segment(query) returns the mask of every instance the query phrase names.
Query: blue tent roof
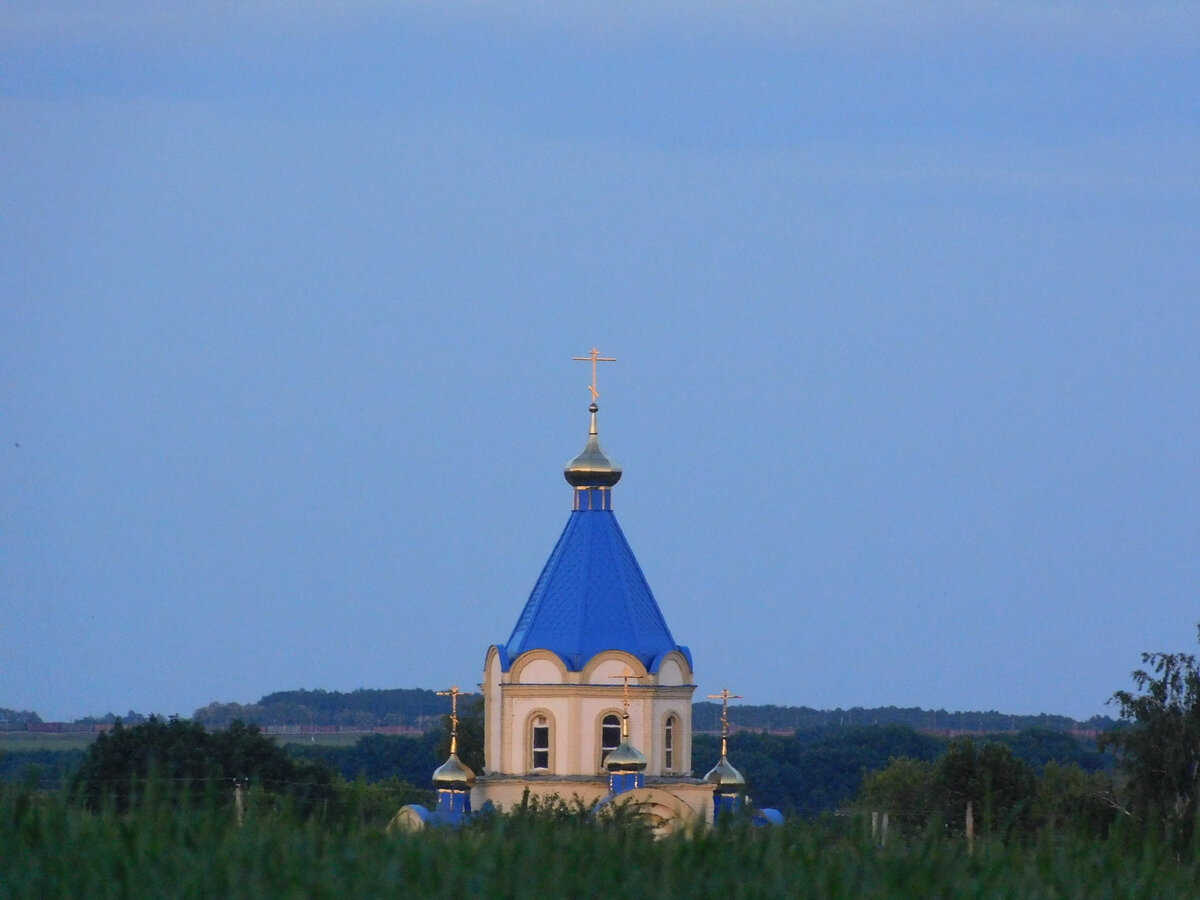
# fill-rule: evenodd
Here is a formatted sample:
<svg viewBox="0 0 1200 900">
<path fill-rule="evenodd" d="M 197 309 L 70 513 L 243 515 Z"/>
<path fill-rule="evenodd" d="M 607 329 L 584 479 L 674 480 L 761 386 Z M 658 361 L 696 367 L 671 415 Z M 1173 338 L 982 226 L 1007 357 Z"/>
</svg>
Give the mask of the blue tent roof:
<svg viewBox="0 0 1200 900">
<path fill-rule="evenodd" d="M 507 645 L 500 648 L 504 668 L 520 654 L 533 649 L 549 649 L 558 655 L 571 671 L 579 671 L 598 652 L 616 649 L 635 655 L 650 671 L 655 671 L 662 656 L 677 649 L 690 659 L 687 649 L 676 644 L 633 553 L 610 508 L 573 511 L 523 610 Z"/>
</svg>

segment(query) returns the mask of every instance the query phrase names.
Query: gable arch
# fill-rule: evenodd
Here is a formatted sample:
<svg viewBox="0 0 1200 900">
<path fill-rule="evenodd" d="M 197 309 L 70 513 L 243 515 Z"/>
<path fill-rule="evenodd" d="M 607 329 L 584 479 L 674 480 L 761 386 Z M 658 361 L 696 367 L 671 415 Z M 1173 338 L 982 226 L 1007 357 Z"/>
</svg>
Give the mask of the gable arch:
<svg viewBox="0 0 1200 900">
<path fill-rule="evenodd" d="M 685 656 L 678 651 L 671 651 L 655 659 L 650 669 L 656 676 L 656 683 L 661 685 L 678 686 L 691 684 L 693 674 L 689 662 Z"/>
<path fill-rule="evenodd" d="M 658 838 L 681 832 L 686 833 L 699 827 L 704 823 L 702 817 L 683 800 L 668 790 L 655 787 L 643 787 L 631 790 L 618 795 L 607 802 L 618 806 L 628 804 L 646 819 Z"/>
<path fill-rule="evenodd" d="M 568 671 L 566 665 L 560 657 L 552 651 L 544 649 L 529 650 L 514 661 L 510 670 L 510 683 L 535 684 L 562 684 L 568 681 Z"/>
<path fill-rule="evenodd" d="M 605 650 L 592 657 L 585 665 L 582 671 L 582 683 L 621 686 L 620 674 L 627 669 L 633 673 L 633 677 L 641 681 L 648 673 L 645 667 L 638 658 L 625 651 L 617 650 Z"/>
</svg>

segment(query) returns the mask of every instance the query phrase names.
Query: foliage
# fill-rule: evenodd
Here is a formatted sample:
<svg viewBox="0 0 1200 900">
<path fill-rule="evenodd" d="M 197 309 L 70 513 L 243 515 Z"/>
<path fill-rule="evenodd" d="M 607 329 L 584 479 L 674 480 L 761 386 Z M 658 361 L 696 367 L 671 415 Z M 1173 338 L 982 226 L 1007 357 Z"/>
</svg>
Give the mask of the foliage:
<svg viewBox="0 0 1200 900">
<path fill-rule="evenodd" d="M 318 690 L 296 690 L 271 693 L 251 704 L 213 702 L 195 712 L 193 717 L 209 726 L 224 726 L 236 719 L 272 726 L 303 725 L 333 725 L 363 728 L 397 725 L 427 729 L 450 710 L 449 699 L 426 689 L 361 689 L 350 692 Z M 744 704 L 735 709 L 735 721 L 739 728 L 783 733 L 851 729 L 869 726 L 899 725 L 926 732 L 952 733 L 967 732 L 1011 732 L 1033 728 L 1064 732 L 1082 729 L 1104 730 L 1114 723 L 1103 715 L 1082 723 L 1065 716 L 1049 715 L 1019 716 L 990 711 L 953 712 L 915 708 L 884 707 L 823 710 L 807 707 Z M 704 701 L 693 704 L 693 728 L 700 733 L 719 733 L 721 704 Z M 464 701 L 479 695 L 463 695 Z"/>
<path fill-rule="evenodd" d="M 1069 734 L 1041 727 L 1027 729 L 1015 734 L 987 735 L 988 740 L 1008 745 L 1014 756 L 1029 764 L 1040 774 L 1049 763 L 1076 765 L 1085 772 L 1094 772 L 1111 769 L 1111 758 L 1100 752 L 1092 741 L 1084 742 Z"/>
<path fill-rule="evenodd" d="M 1107 835 L 1115 819 L 1114 786 L 1111 777 L 1105 772 L 1086 771 L 1076 764 L 1063 764 L 1048 762 L 1039 778 L 1032 808 L 1032 820 L 1038 827 L 1053 830 L 1070 829 L 1079 834 L 1092 837 L 1103 837 Z"/>
<path fill-rule="evenodd" d="M 752 797 L 759 806 L 770 806 L 807 817 L 834 811 L 851 803 L 863 785 L 864 773 L 883 769 L 896 758 L 930 762 L 945 754 L 947 741 L 903 726 L 893 725 L 805 732 L 789 736 L 740 731 L 730 737 L 730 759 L 748 780 Z M 1077 763 L 1088 772 L 1102 769 L 1105 757 L 1086 748 L 1073 736 L 1043 729 L 1032 729 L 1015 735 L 990 736 L 987 741 L 1012 748 L 1012 756 L 1029 764 L 1036 772 L 1052 761 L 1059 763 Z M 700 733 L 693 738 L 693 761 L 696 774 L 702 774 L 717 761 L 720 739 Z M 1001 766 L 1002 750 L 994 749 L 987 753 L 999 755 L 989 761 Z M 919 810 L 914 814 L 923 822 L 928 819 L 931 810 Z M 979 816 L 985 811 L 981 801 L 975 804 Z"/>
<path fill-rule="evenodd" d="M 993 740 L 978 745 L 972 738 L 959 738 L 949 743 L 944 754 L 933 762 L 902 757 L 893 759 L 885 769 L 867 774 L 856 804 L 860 810 L 887 811 L 903 834 L 916 835 L 936 826 L 945 834 L 963 833 L 967 803 L 971 803 L 977 833 L 1029 834 L 1038 829 L 1071 829 L 1084 835 L 1105 836 L 1114 819 L 1112 778 L 1104 772 L 1087 772 L 1074 763 L 1045 762 L 1040 777 L 1029 763 L 1017 757 L 1006 743 Z"/>
<path fill-rule="evenodd" d="M 1200 777 L 1200 671 L 1194 654 L 1153 652 L 1142 654 L 1142 662 L 1147 668 L 1134 671 L 1132 677 L 1139 692 L 1117 691 L 1113 696 L 1128 727 L 1118 729 L 1105 736 L 1105 743 L 1116 750 L 1120 767 L 1127 777 L 1123 791 L 1130 811 L 1144 821 L 1159 820 L 1177 842 L 1188 843 L 1198 815 L 1197 794 Z"/>
<path fill-rule="evenodd" d="M 779 808 L 787 813 L 811 816 L 833 811 L 850 802 L 861 785 L 864 771 L 881 768 L 893 757 L 904 755 L 932 760 L 945 744 L 935 737 L 920 734 L 905 726 L 866 726 L 852 729 L 831 729 L 788 736 L 742 731 L 729 738 L 729 758 L 747 779 L 751 794 L 757 806 Z M 696 773 L 701 776 L 716 762 L 719 754 L 720 739 L 705 735 L 695 735 L 693 739 L 693 762 Z"/>
<path fill-rule="evenodd" d="M 194 718 L 210 726 L 224 725 L 236 719 L 274 726 L 299 725 L 333 725 L 346 727 L 367 728 L 386 726 L 411 726 L 427 729 L 442 715 L 450 711 L 450 698 L 440 696 L 434 691 L 422 689 L 360 689 L 350 692 L 315 690 L 300 690 L 277 692 L 266 695 L 255 704 L 213 703 L 195 712 Z M 465 699 L 477 695 L 463 695 Z"/>
<path fill-rule="evenodd" d="M 928 733 L 999 733 L 1038 728 L 1052 731 L 1103 730 L 1112 726 L 1114 721 L 1106 716 L 1098 716 L 1083 722 L 1064 716 L 1044 714 L 1034 715 L 1012 715 L 993 711 L 971 711 L 949 712 L 945 709 L 931 710 L 914 707 L 839 708 L 824 710 L 806 707 L 743 704 L 732 710 L 732 717 L 739 729 L 766 730 L 776 733 L 787 732 L 827 731 L 831 729 L 849 729 L 866 726 L 900 725 Z M 719 733 L 721 704 L 710 702 L 693 703 L 693 728 L 699 732 Z"/>
<path fill-rule="evenodd" d="M 905 835 L 917 834 L 926 829 L 934 817 L 935 801 L 937 794 L 937 766 L 933 762 L 898 756 L 886 768 L 866 774 L 858 799 L 858 805 L 862 810 L 888 812 L 895 826 Z"/>
<path fill-rule="evenodd" d="M 880 726 L 805 732 L 792 736 L 739 732 L 731 737 L 730 757 L 750 782 L 751 795 L 759 806 L 774 806 L 786 812 L 810 817 L 847 807 L 858 793 L 865 772 L 882 769 L 894 758 L 931 761 L 942 755 L 946 741 L 902 726 Z M 316 744 L 289 744 L 283 749 L 296 761 L 314 761 L 339 772 L 348 784 L 359 780 L 372 784 L 394 778 L 420 792 L 428 787 L 430 775 L 448 754 L 448 727 L 415 737 L 366 734 L 351 746 L 338 747 Z M 1080 763 L 1086 771 L 1098 769 L 1104 757 L 1085 749 L 1074 737 L 1045 730 L 995 737 L 1014 748 L 1014 755 L 1042 769 L 1048 761 Z M 482 711 L 478 703 L 467 700 L 460 718 L 460 758 L 478 772 L 482 767 Z M 717 760 L 720 739 L 700 733 L 694 737 L 693 758 L 695 772 L 702 775 Z M 67 761 L 52 753 L 33 761 L 42 768 L 44 782 L 58 782 L 82 756 L 76 751 Z M 22 777 L 25 765 L 0 759 L 0 775 L 10 779 Z M 928 818 L 928 811 L 921 811 L 922 822 Z"/>
<path fill-rule="evenodd" d="M 76 724 L 102 724 L 115 725 L 118 721 L 127 726 L 145 723 L 150 716 L 130 710 L 120 717 L 111 711 L 101 717 L 89 716 L 74 720 Z"/>
<path fill-rule="evenodd" d="M 0 725 L 15 726 L 29 724 L 40 724 L 42 720 L 39 715 L 35 712 L 27 710 L 18 710 L 6 708 L 0 708 Z"/>
<path fill-rule="evenodd" d="M 58 786 L 72 777 L 84 759 L 84 751 L 75 749 L 65 751 L 40 749 L 0 751 L 0 781 L 18 781 L 44 788 Z"/>
<path fill-rule="evenodd" d="M 965 809 L 971 804 L 982 830 L 990 830 L 1028 824 L 1028 816 L 1035 789 L 1035 779 L 1031 766 L 1015 757 L 1007 745 L 989 741 L 979 746 L 972 738 L 960 738 L 951 742 L 937 765 L 936 787 L 941 803 L 941 819 L 952 831 L 963 827 Z"/>
<path fill-rule="evenodd" d="M 163 720 L 153 716 L 145 723 L 127 729 L 119 724 L 90 745 L 73 780 L 72 789 L 94 810 L 111 801 L 122 811 L 143 800 L 150 785 L 160 782 L 170 785 L 174 798 L 197 798 L 209 793 L 231 796 L 235 779 L 255 784 L 270 792 L 285 794 L 307 803 L 330 796 L 331 771 L 317 763 L 292 760 L 275 742 L 260 733 L 256 726 L 235 722 L 227 729 L 209 732 L 198 722 L 180 719 Z"/>
<path fill-rule="evenodd" d="M 462 829 L 429 829 L 421 833 L 389 835 L 374 823 L 336 817 L 318 807 L 307 817 L 271 804 L 250 804 L 240 828 L 230 808 L 202 802 L 179 806 L 149 802 L 123 815 L 109 809 L 92 812 L 69 804 L 63 798 L 0 785 L 0 892 L 12 900 L 50 896 L 132 898 L 164 896 L 190 898 L 337 897 L 341 900 L 400 896 L 429 898 L 604 897 L 613 900 L 647 897 L 813 897 L 864 900 L 922 897 L 1053 898 L 1065 897 L 1113 900 L 1193 896 L 1200 879 L 1200 847 L 1178 857 L 1161 843 L 1119 833 L 1105 840 L 1052 835 L 1026 845 L 980 839 L 970 854 L 962 841 L 935 838 L 878 848 L 860 828 L 792 824 L 773 829 L 728 828 L 654 841 L 632 822 L 590 828 L 566 809 L 531 810 Z"/>
<path fill-rule="evenodd" d="M 489 810 L 476 814 L 465 827 L 470 830 L 478 831 L 520 834 L 531 829 L 549 829 L 559 833 L 589 833 L 596 830 L 626 832 L 638 838 L 652 838 L 654 829 L 635 805 L 611 804 L 600 808 L 577 797 L 568 802 L 556 794 L 544 796 L 533 795 L 527 788 L 522 797 L 521 802 L 502 814 Z"/>
<path fill-rule="evenodd" d="M 436 801 L 436 791 L 417 789 L 411 784 L 394 777 L 381 779 L 370 784 L 362 779 L 347 781 L 339 777 L 334 779 L 331 799 L 322 804 L 322 820 L 328 827 L 369 827 L 384 828 L 400 808 L 409 804 L 432 806 Z"/>
<path fill-rule="evenodd" d="M 347 780 L 361 779 L 370 783 L 393 777 L 423 788 L 430 785 L 433 771 L 445 758 L 438 753 L 440 734 L 434 730 L 419 737 L 365 735 L 350 747 L 290 745 L 287 751 L 296 758 L 316 760 L 337 770 Z"/>
</svg>

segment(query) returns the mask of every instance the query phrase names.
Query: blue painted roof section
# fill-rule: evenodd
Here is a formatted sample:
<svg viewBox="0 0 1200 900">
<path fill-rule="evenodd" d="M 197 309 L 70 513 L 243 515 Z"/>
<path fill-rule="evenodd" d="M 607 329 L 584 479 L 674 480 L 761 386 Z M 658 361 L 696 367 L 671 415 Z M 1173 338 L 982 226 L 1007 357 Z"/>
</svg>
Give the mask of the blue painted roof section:
<svg viewBox="0 0 1200 900">
<path fill-rule="evenodd" d="M 611 510 L 576 510 L 571 515 L 532 592 L 505 647 L 500 648 L 503 667 L 523 653 L 533 649 L 547 649 L 557 654 L 571 671 L 579 671 L 596 653 L 615 649 L 631 653 L 653 672 L 665 653 L 676 650 L 687 652 L 676 644 L 633 553 Z"/>
</svg>

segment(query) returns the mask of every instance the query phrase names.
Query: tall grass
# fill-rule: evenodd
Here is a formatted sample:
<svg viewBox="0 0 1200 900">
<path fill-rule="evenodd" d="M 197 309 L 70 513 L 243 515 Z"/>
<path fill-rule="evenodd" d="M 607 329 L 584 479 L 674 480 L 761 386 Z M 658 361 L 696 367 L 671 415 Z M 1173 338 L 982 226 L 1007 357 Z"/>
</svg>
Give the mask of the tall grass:
<svg viewBox="0 0 1200 900">
<path fill-rule="evenodd" d="M 1161 843 L 1118 832 L 1104 842 L 1048 833 L 1026 844 L 979 841 L 971 854 L 961 842 L 930 836 L 909 846 L 878 849 L 857 826 L 795 824 L 762 831 L 738 826 L 657 842 L 637 822 L 619 818 L 598 824 L 579 816 L 533 814 L 496 818 L 457 832 L 437 829 L 415 834 L 386 835 L 381 815 L 344 809 L 308 815 L 250 798 L 242 826 L 237 825 L 228 802 L 174 804 L 166 791 L 147 791 L 147 801 L 124 815 L 111 808 L 89 813 L 65 797 L 12 788 L 0 794 L 0 897 L 352 898 L 356 897 L 623 898 L 674 897 L 967 898 L 1180 898 L 1200 896 L 1200 868 L 1195 847 L 1181 859 Z"/>
</svg>

